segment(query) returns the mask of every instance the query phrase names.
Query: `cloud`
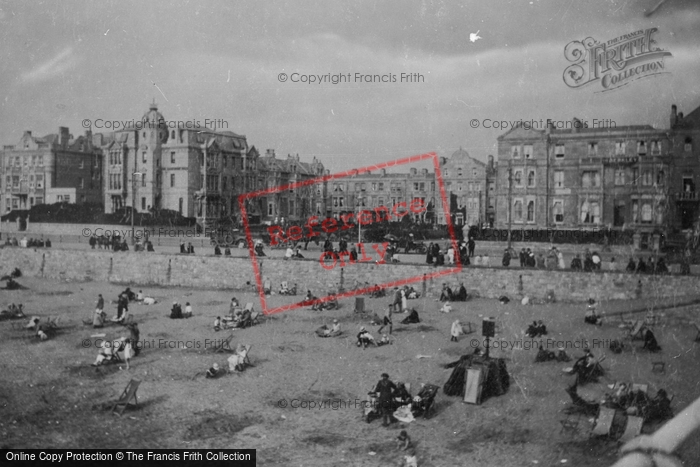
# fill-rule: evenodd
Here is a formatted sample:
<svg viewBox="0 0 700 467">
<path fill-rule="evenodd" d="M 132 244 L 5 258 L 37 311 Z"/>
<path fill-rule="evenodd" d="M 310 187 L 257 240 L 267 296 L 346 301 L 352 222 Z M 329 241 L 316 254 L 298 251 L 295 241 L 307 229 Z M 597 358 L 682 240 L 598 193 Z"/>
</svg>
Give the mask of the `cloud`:
<svg viewBox="0 0 700 467">
<path fill-rule="evenodd" d="M 49 80 L 76 66 L 80 62 L 80 58 L 75 55 L 72 47 L 67 47 L 52 58 L 42 63 L 31 70 L 22 74 L 21 78 L 25 82 L 34 83 Z"/>
</svg>

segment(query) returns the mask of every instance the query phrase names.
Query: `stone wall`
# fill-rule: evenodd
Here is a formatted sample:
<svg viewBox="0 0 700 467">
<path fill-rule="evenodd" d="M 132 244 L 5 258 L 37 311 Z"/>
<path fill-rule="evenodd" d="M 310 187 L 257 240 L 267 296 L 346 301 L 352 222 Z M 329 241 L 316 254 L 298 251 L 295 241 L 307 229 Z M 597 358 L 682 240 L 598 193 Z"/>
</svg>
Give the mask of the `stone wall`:
<svg viewBox="0 0 700 467">
<path fill-rule="evenodd" d="M 42 277 L 55 280 L 84 282 L 102 281 L 140 285 L 177 286 L 216 289 L 251 289 L 246 283 L 256 283 L 250 259 L 215 256 L 196 256 L 125 252 L 43 249 L 0 248 L 0 274 L 6 274 L 18 266 L 25 276 Z M 426 281 L 426 290 L 433 295 L 438 294 L 443 281 L 455 286 L 462 281 L 470 292 L 482 297 L 497 298 L 503 295 L 516 299 L 525 295 L 535 299 L 543 299 L 551 289 L 559 301 L 584 301 L 592 296 L 599 300 L 691 295 L 700 290 L 700 276 L 652 276 L 610 272 L 592 273 L 506 268 L 467 267 L 460 273 Z M 374 285 L 432 273 L 437 269 L 427 266 L 359 263 L 327 270 L 322 268 L 317 260 L 285 261 L 281 259 L 262 258 L 260 262 L 263 278 L 269 280 L 275 290 L 282 281 L 297 283 L 301 294 L 310 288 L 316 296 L 322 296 L 339 285 L 342 279 L 345 289 L 351 289 L 356 282 Z M 413 285 L 419 292 L 424 286 L 419 282 Z"/>
</svg>

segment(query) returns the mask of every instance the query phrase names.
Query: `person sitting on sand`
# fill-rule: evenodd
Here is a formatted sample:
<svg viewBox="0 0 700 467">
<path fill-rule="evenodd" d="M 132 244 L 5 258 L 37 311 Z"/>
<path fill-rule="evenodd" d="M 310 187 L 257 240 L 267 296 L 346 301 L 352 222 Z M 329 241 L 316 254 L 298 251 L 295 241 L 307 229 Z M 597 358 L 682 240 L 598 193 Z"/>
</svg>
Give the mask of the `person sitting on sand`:
<svg viewBox="0 0 700 467">
<path fill-rule="evenodd" d="M 218 331 L 221 330 L 222 323 L 221 318 L 220 316 L 217 316 L 214 323 L 214 331 Z"/>
<path fill-rule="evenodd" d="M 404 451 L 412 449 L 413 445 L 411 439 L 408 434 L 406 430 L 402 430 L 397 438 L 397 445 L 399 449 Z"/>
<path fill-rule="evenodd" d="M 388 334 L 384 333 L 383 335 L 382 333 L 381 339 L 377 342 L 377 346 L 380 346 L 392 344 L 393 342 L 389 336 Z"/>
<path fill-rule="evenodd" d="M 250 346 L 239 344 L 236 349 L 235 354 L 228 358 L 229 366 L 229 370 L 233 372 L 234 371 L 243 371 L 245 368 L 247 355 L 250 349 Z"/>
<path fill-rule="evenodd" d="M 340 325 L 337 319 L 335 319 L 334 318 L 332 327 L 325 330 L 324 334 L 328 336 L 340 334 L 341 330 Z"/>
<path fill-rule="evenodd" d="M 205 376 L 207 378 L 215 378 L 219 376 L 220 375 L 220 371 L 218 363 L 214 363 L 211 368 L 208 369 Z"/>
<path fill-rule="evenodd" d="M 377 344 L 373 336 L 368 332 L 363 325 L 357 335 L 357 346 L 365 349 L 371 344 L 376 346 Z"/>
<path fill-rule="evenodd" d="M 449 313 L 452 311 L 452 307 L 449 301 L 446 301 L 441 308 L 440 311 L 445 313 Z"/>
<path fill-rule="evenodd" d="M 455 320 L 452 324 L 451 329 L 451 341 L 456 342 L 458 341 L 458 337 L 462 334 L 463 334 L 463 329 L 459 320 Z"/>
<path fill-rule="evenodd" d="M 174 301 L 171 310 L 170 318 L 173 319 L 181 319 L 183 318 L 182 309 L 180 305 L 177 301 Z"/>
<path fill-rule="evenodd" d="M 35 316 L 29 320 L 29 322 L 25 328 L 28 329 L 34 330 L 38 329 L 38 326 L 40 322 L 40 318 Z"/>
<path fill-rule="evenodd" d="M 544 349 L 542 344 L 540 344 L 539 347 L 535 360 L 536 363 L 543 362 L 551 361 L 556 359 L 556 355 L 552 351 L 546 350 Z"/>
<path fill-rule="evenodd" d="M 93 328 L 101 328 L 105 325 L 104 324 L 106 318 L 106 314 L 103 309 L 97 308 L 94 313 L 93 320 Z"/>
<path fill-rule="evenodd" d="M 144 298 L 145 298 L 142 290 L 139 290 L 139 291 L 136 296 L 136 301 L 139 302 L 143 302 Z"/>
<path fill-rule="evenodd" d="M 406 386 L 403 382 L 398 382 L 395 390 L 392 396 L 395 402 L 400 406 L 411 404 L 413 399 L 411 395 L 407 389 Z"/>
<path fill-rule="evenodd" d="M 527 337 L 534 338 L 538 337 L 537 328 L 537 322 L 533 320 L 532 324 L 528 325 L 528 327 L 525 333 Z"/>
<path fill-rule="evenodd" d="M 192 317 L 193 313 L 193 310 L 191 304 L 188 302 L 186 302 L 185 310 L 183 316 L 184 318 L 188 318 Z"/>
<path fill-rule="evenodd" d="M 595 300 L 591 298 L 589 299 L 589 303 L 587 311 L 584 317 L 584 322 L 590 324 L 598 325 L 601 326 L 603 321 L 601 317 L 597 314 Z"/>
<path fill-rule="evenodd" d="M 653 352 L 658 352 L 662 350 L 657 341 L 652 330 L 647 328 L 643 329 L 644 342 L 643 349 Z"/>
<path fill-rule="evenodd" d="M 558 344 L 558 351 L 556 355 L 556 360 L 560 362 L 567 362 L 571 361 L 571 357 L 565 352 L 563 344 Z"/>
<path fill-rule="evenodd" d="M 453 295 L 452 291 L 446 283 L 443 283 L 443 285 L 439 301 L 449 301 L 453 300 Z"/>
<path fill-rule="evenodd" d="M 547 335 L 547 329 L 542 320 L 538 320 L 536 328 L 538 336 L 542 336 Z"/>
</svg>

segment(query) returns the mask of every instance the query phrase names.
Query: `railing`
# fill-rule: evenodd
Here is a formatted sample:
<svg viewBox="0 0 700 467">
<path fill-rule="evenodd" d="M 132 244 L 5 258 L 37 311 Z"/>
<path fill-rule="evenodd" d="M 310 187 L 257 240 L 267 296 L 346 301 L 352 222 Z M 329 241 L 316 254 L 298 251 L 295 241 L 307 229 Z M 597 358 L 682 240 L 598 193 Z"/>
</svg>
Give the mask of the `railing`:
<svg viewBox="0 0 700 467">
<path fill-rule="evenodd" d="M 680 192 L 676 194 L 676 196 L 678 200 L 689 201 L 698 201 L 698 193 L 696 192 Z"/>
</svg>

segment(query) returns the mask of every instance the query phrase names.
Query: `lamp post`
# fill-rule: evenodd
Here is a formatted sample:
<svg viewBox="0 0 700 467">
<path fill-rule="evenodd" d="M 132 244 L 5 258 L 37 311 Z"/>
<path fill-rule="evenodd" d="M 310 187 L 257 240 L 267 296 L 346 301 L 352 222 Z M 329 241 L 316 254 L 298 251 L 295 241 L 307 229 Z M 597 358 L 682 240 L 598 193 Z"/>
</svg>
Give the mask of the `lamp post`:
<svg viewBox="0 0 700 467">
<path fill-rule="evenodd" d="M 360 217 L 361 213 L 362 201 L 363 201 L 361 197 L 358 197 L 357 202 L 357 206 L 358 210 L 356 218 L 358 226 L 358 244 L 362 243 L 361 236 L 361 228 Z"/>
<path fill-rule="evenodd" d="M 136 176 L 141 176 L 144 174 L 140 172 L 132 172 L 132 201 L 131 224 L 131 231 L 132 245 L 136 244 L 135 243 L 135 223 L 134 225 L 135 217 L 135 210 L 136 190 L 137 186 L 136 181 Z"/>
</svg>

